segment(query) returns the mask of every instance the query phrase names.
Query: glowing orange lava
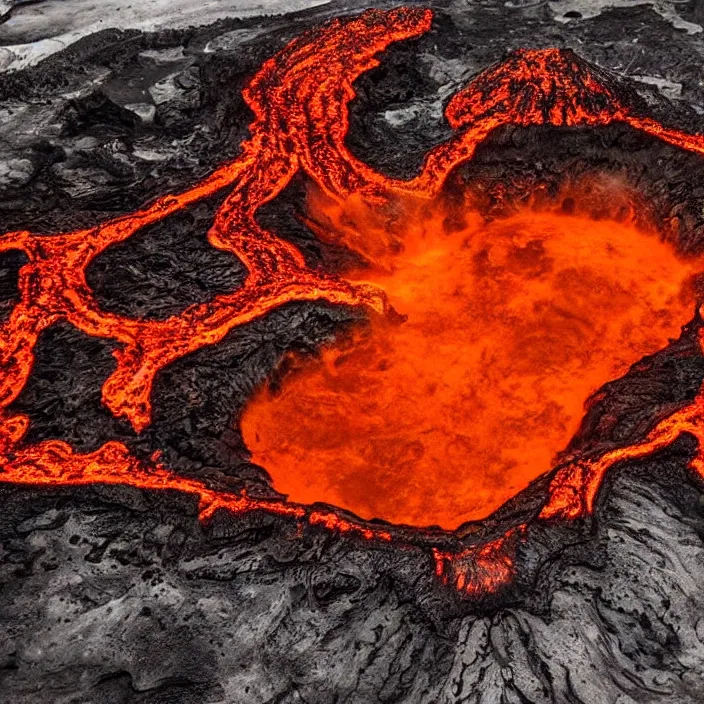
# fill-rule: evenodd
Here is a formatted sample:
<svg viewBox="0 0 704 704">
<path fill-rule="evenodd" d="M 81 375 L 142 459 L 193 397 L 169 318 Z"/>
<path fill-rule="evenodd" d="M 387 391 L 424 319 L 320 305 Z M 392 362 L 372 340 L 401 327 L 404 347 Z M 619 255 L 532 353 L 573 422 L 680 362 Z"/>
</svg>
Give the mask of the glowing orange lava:
<svg viewBox="0 0 704 704">
<path fill-rule="evenodd" d="M 588 127 L 619 121 L 687 150 L 704 155 L 704 137 L 672 130 L 643 115 L 611 75 L 581 61 L 573 52 L 555 49 L 514 51 L 503 63 L 486 69 L 450 100 L 445 114 L 455 136 L 430 151 L 418 176 L 408 181 L 389 179 L 354 157 L 345 146 L 354 79 L 379 64 L 376 56 L 393 42 L 423 35 L 431 27 L 431 10 L 398 7 L 390 11 L 368 10 L 357 17 L 333 20 L 297 38 L 263 65 L 242 93 L 255 118 L 238 156 L 183 193 L 166 195 L 139 210 L 87 229 L 52 235 L 24 231 L 2 234 L 0 251 L 22 250 L 29 260 L 19 274 L 20 300 L 0 328 L 0 479 L 7 482 L 58 486 L 98 482 L 130 484 L 144 489 L 175 489 L 198 495 L 203 519 L 221 507 L 237 512 L 265 510 L 369 539 L 390 541 L 391 531 L 288 502 L 260 500 L 216 491 L 204 483 L 173 474 L 154 457 L 148 464 L 137 461 L 123 444 L 111 441 L 91 454 L 78 454 L 65 442 L 28 443 L 24 440 L 29 419 L 8 411 L 31 375 L 38 336 L 51 325 L 64 320 L 87 334 L 116 341 L 116 369 L 102 387 L 103 404 L 115 415 L 126 418 L 138 432 L 151 422 L 151 394 L 155 376 L 170 363 L 205 346 L 216 344 L 230 331 L 289 301 L 318 301 L 363 307 L 370 312 L 371 336 L 351 352 L 351 367 L 386 354 L 386 344 L 399 366 L 415 363 L 427 369 L 419 353 L 404 357 L 404 335 L 418 345 L 431 327 L 439 348 L 446 330 L 431 314 L 435 297 L 448 306 L 448 282 L 416 273 L 407 252 L 413 252 L 426 263 L 420 270 L 458 273 L 474 253 L 531 293 L 525 299 L 515 294 L 497 306 L 509 320 L 522 318 L 527 301 L 548 303 L 531 312 L 538 324 L 567 334 L 570 349 L 587 358 L 587 344 L 610 349 L 588 372 L 585 392 L 626 362 L 625 354 L 612 356 L 632 295 L 640 296 L 628 342 L 632 362 L 644 351 L 661 345 L 677 314 L 677 291 L 687 272 L 651 237 L 652 251 L 633 255 L 644 235 L 624 225 L 607 234 L 595 234 L 590 226 L 546 217 L 537 228 L 517 215 L 515 241 L 527 254 L 516 256 L 514 240 L 496 224 L 485 230 L 468 220 L 468 247 L 462 248 L 456 231 L 446 235 L 438 251 L 433 207 L 452 168 L 471 158 L 478 144 L 494 129 L 504 124 Z M 125 318 L 101 310 L 84 276 L 87 265 L 107 248 L 129 238 L 140 230 L 224 189 L 229 189 L 208 233 L 209 244 L 237 255 L 249 274 L 242 288 L 160 321 Z M 373 269 L 367 281 L 312 270 L 296 248 L 257 224 L 256 211 L 280 193 L 298 172 L 303 172 L 323 195 L 344 211 L 352 201 L 382 212 L 400 202 L 426 202 L 431 217 L 420 221 L 434 236 L 407 240 L 402 254 L 367 239 L 361 248 L 377 265 L 394 266 L 385 274 Z M 574 458 L 555 474 L 542 519 L 576 519 L 589 513 L 605 472 L 618 460 L 639 457 L 667 445 L 682 432 L 692 432 L 701 442 L 702 397 L 660 423 L 643 444 L 611 452 L 602 458 Z M 513 577 L 513 551 L 528 528 L 518 525 L 503 537 L 454 552 L 434 551 L 437 576 L 474 597 L 495 590 Z M 549 257 L 577 252 L 578 240 L 571 228 L 589 234 L 597 244 L 598 267 L 588 252 L 590 275 L 612 289 L 617 317 L 602 339 L 591 305 L 601 305 L 570 272 L 577 265 L 568 257 L 554 266 L 559 275 L 528 278 L 515 270 L 531 266 L 536 228 Z M 503 349 L 483 313 L 463 311 L 452 325 L 473 324 L 493 339 L 488 349 L 508 364 L 507 350 L 531 335 L 524 321 L 515 328 L 504 327 L 509 348 Z M 463 392 L 444 389 L 463 379 L 464 372 L 443 357 L 448 367 L 427 377 L 438 386 L 432 398 L 449 398 L 452 406 Z M 586 322 L 568 326 L 549 297 L 556 292 L 572 299 Z M 440 520 L 448 526 L 499 501 L 473 497 L 471 505 L 457 505 L 458 515 Z M 471 299 L 462 294 L 456 300 L 476 301 L 487 309 L 498 301 L 497 289 L 489 283 Z M 554 382 L 544 375 L 536 387 L 519 387 L 517 398 L 530 403 Z M 465 440 L 441 448 L 442 432 L 433 441 L 434 452 L 471 456 Z M 630 275 L 616 283 L 608 260 L 609 242 Z M 386 290 L 409 321 L 395 326 L 382 289 Z M 472 409 L 488 405 L 487 418 L 497 425 L 496 399 L 476 399 Z M 528 353 L 516 357 L 527 379 L 536 374 Z M 661 291 L 652 283 L 666 262 L 673 264 Z M 411 506 L 416 522 L 435 523 L 438 518 Z M 576 412 L 564 402 L 565 438 Z M 520 453 L 509 443 L 503 459 L 509 464 Z M 475 368 L 482 348 L 474 341 L 471 347 Z M 326 350 L 322 357 L 328 365 L 340 351 Z M 510 380 L 495 378 L 503 394 Z M 696 460 L 692 469 L 704 476 L 702 461 Z M 493 446 L 485 443 L 479 449 L 488 458 Z M 675 308 L 658 317 L 671 298 Z M 462 285 L 480 288 L 476 276 Z M 525 482 L 518 472 L 512 479 L 516 487 Z M 424 280 L 428 290 L 411 290 Z M 564 419 L 556 413 L 556 429 Z"/>
<path fill-rule="evenodd" d="M 436 524 L 452 530 L 467 520 L 482 519 L 552 466 L 555 455 L 566 447 L 582 418 L 584 400 L 604 383 L 623 374 L 634 361 L 665 346 L 695 309 L 689 278 L 703 267 L 677 258 L 669 245 L 629 224 L 529 211 L 487 225 L 477 213 L 464 213 L 461 227 L 434 204 L 398 210 L 385 229 L 375 212 L 360 212 L 359 203 L 341 209 L 317 202 L 314 212 L 330 232 L 343 227 L 336 238 L 374 258 L 374 267 L 347 275 L 379 287 L 405 322 L 378 317 L 322 351 L 319 358 L 294 361 L 290 372 L 273 394 L 266 386 L 251 400 L 240 423 L 254 460 L 270 471 L 275 487 L 300 504 L 322 501 L 348 509 L 360 516 L 416 525 Z"/>
</svg>

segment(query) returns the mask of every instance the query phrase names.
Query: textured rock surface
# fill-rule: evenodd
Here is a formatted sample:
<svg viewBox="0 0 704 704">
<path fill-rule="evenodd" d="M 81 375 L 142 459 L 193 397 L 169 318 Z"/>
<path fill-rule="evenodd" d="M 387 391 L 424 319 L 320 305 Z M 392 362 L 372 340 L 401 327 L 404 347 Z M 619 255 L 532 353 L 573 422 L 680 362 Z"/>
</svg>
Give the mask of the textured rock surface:
<svg viewBox="0 0 704 704">
<path fill-rule="evenodd" d="M 198 525 L 193 502 L 127 490 L 90 489 L 69 498 L 64 491 L 38 498 L 19 490 L 3 490 L 1 587 L 2 693 L 11 702 L 509 702 L 700 702 L 704 696 L 704 626 L 701 581 L 704 520 L 703 495 L 684 479 L 681 457 L 657 458 L 614 479 L 592 527 L 576 545 L 553 553 L 532 585 L 538 594 L 503 607 L 450 619 L 441 606 L 393 578 L 398 567 L 387 554 L 322 535 L 304 545 L 290 532 L 268 525 Z"/>
<path fill-rule="evenodd" d="M 644 461 L 617 468 L 604 487 L 594 519 L 577 525 L 539 527 L 519 550 L 517 583 L 497 599 L 476 603 L 461 600 L 434 580 L 432 558 L 418 545 L 398 550 L 314 529 L 300 536 L 294 523 L 255 514 L 239 519 L 220 512 L 209 525 L 199 525 L 192 497 L 119 488 L 39 491 L 0 485 L 0 701 L 23 703 L 232 702 L 607 703 L 704 702 L 704 498 L 685 466 L 693 449 L 685 437 L 674 448 Z M 226 19 L 194 30 L 162 14 L 141 25 L 117 22 L 30 69 L 0 75 L 0 216 L 4 226 L 54 232 L 126 212 L 154 196 L 191 184 L 237 150 L 250 117 L 239 95 L 244 79 L 290 38 L 344 8 L 333 3 L 285 18 Z M 349 143 L 359 157 L 392 175 L 410 175 L 428 148 L 448 135 L 441 113 L 445 102 L 471 75 L 516 47 L 567 46 L 589 60 L 633 78 L 657 117 L 689 129 L 701 129 L 704 97 L 702 20 L 699 3 L 549 3 L 488 1 L 440 3 L 433 30 L 420 40 L 391 48 L 379 68 L 359 79 Z M 156 380 L 154 423 L 140 437 L 100 406 L 100 386 L 114 365 L 110 345 L 62 324 L 43 334 L 33 375 L 14 407 L 31 417 L 30 440 L 61 438 L 83 451 L 118 438 L 143 457 L 159 449 L 172 469 L 253 492 L 271 493 L 264 470 L 248 464 L 236 417 L 253 385 L 270 373 L 285 350 L 313 348 L 351 318 L 352 313 L 327 306 L 292 305 L 231 334 L 221 343 L 175 363 Z M 501 130 L 456 177 L 471 183 L 512 182 L 515 194 L 599 168 L 622 178 L 648 203 L 652 216 L 683 251 L 700 251 L 704 242 L 704 171 L 701 160 L 618 127 L 592 132 Z M 88 269 L 88 279 L 106 310 L 159 319 L 240 284 L 244 272 L 237 260 L 206 245 L 205 230 L 217 201 L 201 204 L 103 253 Z M 694 343 L 697 320 L 667 349 L 647 359 L 593 397 L 574 446 L 604 449 L 640 439 L 662 414 L 691 398 L 704 377 L 704 361 Z M 311 262 L 328 266 L 344 254 L 318 244 L 298 219 L 304 185 L 297 182 L 258 215 L 266 224 L 297 243 Z M 4 45 L 47 40 L 34 24 L 23 35 L 20 19 L 32 8 L 17 3 L 0 33 Z M 0 315 L 8 314 L 23 256 L 9 252 L 0 259 Z M 515 516 L 534 517 L 545 480 L 507 506 L 486 530 Z M 59 4 L 39 2 L 32 11 L 50 18 Z"/>
</svg>

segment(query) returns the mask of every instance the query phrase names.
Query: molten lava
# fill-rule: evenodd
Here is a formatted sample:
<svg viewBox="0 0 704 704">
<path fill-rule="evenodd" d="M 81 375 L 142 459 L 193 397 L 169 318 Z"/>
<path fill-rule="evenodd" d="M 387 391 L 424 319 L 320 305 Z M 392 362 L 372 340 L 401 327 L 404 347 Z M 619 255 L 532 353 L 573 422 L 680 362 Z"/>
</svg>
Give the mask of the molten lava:
<svg viewBox="0 0 704 704">
<path fill-rule="evenodd" d="M 378 402 L 389 404 L 395 432 L 388 437 L 374 424 L 366 458 L 380 482 L 379 467 L 408 467 L 416 460 L 431 474 L 471 464 L 482 478 L 454 516 L 419 507 L 417 490 L 406 513 L 386 513 L 397 520 L 454 525 L 468 516 L 483 514 L 502 500 L 494 478 L 511 477 L 504 498 L 551 458 L 575 423 L 578 396 L 558 390 L 558 380 L 540 370 L 541 364 L 578 370 L 583 395 L 640 355 L 659 346 L 687 316 L 679 291 L 689 269 L 653 238 L 627 225 L 604 227 L 547 215 L 534 222 L 530 213 L 485 228 L 470 217 L 460 230 L 438 228 L 434 205 L 452 168 L 471 158 L 478 144 L 494 129 L 504 124 L 588 127 L 619 121 L 687 150 L 704 155 L 704 137 L 668 129 L 644 115 L 638 100 L 610 76 L 563 50 L 521 50 L 481 73 L 449 102 L 445 116 L 456 134 L 428 154 L 419 176 L 409 181 L 389 179 L 354 157 L 345 146 L 354 79 L 379 64 L 376 55 L 393 42 L 420 36 L 431 27 L 432 12 L 416 8 L 398 8 L 332 21 L 299 37 L 266 62 L 243 90 L 254 119 L 238 156 L 186 191 L 162 197 L 142 209 L 87 229 L 53 235 L 20 231 L 1 236 L 0 251 L 22 250 L 29 260 L 19 274 L 20 300 L 0 328 L 0 477 L 3 481 L 39 485 L 124 483 L 147 489 L 177 489 L 198 495 L 204 519 L 219 507 L 235 511 L 265 510 L 370 539 L 390 540 L 392 532 L 296 504 L 218 492 L 201 482 L 173 474 L 154 457 L 150 463 L 138 462 L 123 443 L 111 442 L 89 454 L 78 454 L 64 441 L 25 442 L 29 418 L 9 411 L 31 374 L 38 336 L 52 324 L 65 320 L 87 334 L 116 341 L 116 369 L 102 387 L 103 404 L 115 415 L 125 417 L 139 433 L 151 422 L 151 392 L 156 375 L 170 363 L 205 346 L 218 343 L 230 331 L 289 301 L 318 301 L 362 307 L 371 313 L 369 331 L 353 330 L 348 355 L 337 347 L 324 350 L 317 367 L 304 364 L 297 378 L 309 377 L 313 399 L 361 374 L 367 389 L 379 390 L 378 398 L 364 399 L 362 391 L 346 390 L 344 422 L 359 436 L 365 409 L 380 417 Z M 161 321 L 133 319 L 102 311 L 85 279 L 85 267 L 106 248 L 222 189 L 229 189 L 207 236 L 211 245 L 237 255 L 249 272 L 243 287 Z M 427 210 L 407 233 L 374 243 L 363 228 L 353 228 L 365 241 L 358 247 L 374 267 L 343 277 L 310 269 L 296 248 L 257 224 L 256 211 L 279 194 L 297 173 L 302 171 L 325 197 L 344 212 L 352 202 L 383 212 L 405 202 L 426 202 Z M 573 457 L 555 473 L 541 519 L 576 519 L 589 513 L 606 470 L 622 459 L 640 457 L 668 445 L 684 431 L 704 441 L 701 423 L 704 402 L 701 398 L 661 422 L 644 442 L 600 457 Z M 512 578 L 514 545 L 527 534 L 523 524 L 487 543 L 433 553 L 438 577 L 473 596 L 492 591 Z M 415 373 L 424 380 L 413 392 L 440 415 L 430 424 L 397 389 Z M 526 427 L 545 435 L 526 464 L 517 439 Z M 333 467 L 331 477 L 360 482 L 358 449 L 348 453 L 349 466 Z M 461 415 L 478 414 L 507 441 L 503 447 Z M 337 410 L 316 426 L 318 449 L 329 439 L 329 419 L 343 415 Z M 459 364 L 456 343 L 446 346 L 448 327 L 468 342 Z M 606 304 L 603 291 L 610 292 L 611 323 L 593 312 Z M 389 310 L 384 290 L 407 320 L 401 324 Z M 494 397 L 473 377 L 480 373 L 498 389 Z M 367 500 L 357 510 L 369 516 L 378 509 Z M 534 340 L 544 331 L 561 346 Z M 691 468 L 704 477 L 704 463 L 698 458 Z M 481 354 L 492 356 L 496 364 L 482 365 Z M 620 265 L 627 273 L 616 280 L 612 272 Z M 347 495 L 362 495 L 348 482 Z M 427 443 L 412 440 L 419 429 Z M 600 351 L 592 362 L 590 344 Z M 508 397 L 518 408 L 504 409 Z M 384 238 L 388 227 L 373 230 Z M 250 408 L 262 410 L 260 398 Z"/>
<path fill-rule="evenodd" d="M 349 509 L 360 516 L 416 525 L 436 524 L 451 530 L 466 521 L 484 518 L 549 468 L 579 427 L 585 398 L 608 381 L 623 374 L 634 361 L 665 346 L 695 309 L 690 279 L 703 266 L 677 258 L 671 246 L 629 224 L 588 219 L 550 212 L 526 212 L 487 225 L 477 213 L 464 213 L 461 225 L 436 205 L 404 209 L 386 229 L 373 212 L 362 213 L 357 203 L 341 209 L 317 202 L 314 214 L 326 224 L 317 229 L 338 232 L 337 239 L 375 259 L 373 267 L 347 274 L 381 288 L 404 321 L 375 317 L 368 326 L 356 328 L 315 358 L 289 360 L 290 372 L 273 392 L 266 386 L 251 400 L 242 418 L 242 433 L 255 461 L 268 469 L 276 488 L 300 504 L 322 501 Z"/>
</svg>

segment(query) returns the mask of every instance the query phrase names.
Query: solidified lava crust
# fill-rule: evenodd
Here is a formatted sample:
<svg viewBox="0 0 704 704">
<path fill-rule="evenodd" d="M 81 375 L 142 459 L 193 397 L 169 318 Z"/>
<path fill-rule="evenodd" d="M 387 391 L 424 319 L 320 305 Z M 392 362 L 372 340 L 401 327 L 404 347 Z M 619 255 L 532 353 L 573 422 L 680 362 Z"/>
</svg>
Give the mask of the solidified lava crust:
<svg viewBox="0 0 704 704">
<path fill-rule="evenodd" d="M 513 580 L 516 547 L 532 529 L 535 522 L 521 521 L 501 535 L 473 544 L 465 532 L 419 531 L 347 518 L 342 512 L 215 490 L 202 481 L 175 475 L 154 455 L 148 463 L 138 459 L 121 442 L 109 442 L 92 453 L 80 454 L 64 441 L 23 442 L 29 417 L 8 412 L 27 382 L 34 362 L 34 350 L 42 331 L 64 320 L 84 333 L 116 342 L 116 367 L 102 388 L 102 402 L 115 417 L 126 419 L 138 433 L 152 422 L 151 392 L 156 375 L 168 365 L 201 348 L 219 343 L 229 331 L 292 301 L 318 301 L 364 308 L 371 317 L 390 314 L 386 296 L 376 287 L 308 267 L 300 251 L 257 223 L 256 211 L 276 196 L 302 171 L 325 197 L 339 203 L 353 197 L 380 208 L 402 198 L 435 200 L 454 168 L 472 158 L 479 144 L 498 128 L 506 125 L 587 128 L 622 123 L 688 151 L 704 155 L 704 138 L 669 129 L 647 116 L 636 98 L 613 78 L 565 50 L 520 50 L 480 74 L 450 100 L 444 114 L 455 135 L 429 152 L 419 174 L 409 181 L 387 178 L 355 158 L 346 147 L 349 103 L 354 97 L 353 81 L 378 64 L 377 55 L 393 42 L 418 37 L 430 29 L 433 14 L 428 10 L 401 8 L 385 12 L 370 10 L 353 19 L 334 20 L 296 39 L 263 65 L 244 90 L 244 99 L 255 116 L 240 155 L 186 191 L 163 196 L 136 212 L 88 228 L 51 236 L 25 231 L 5 233 L 0 241 L 0 252 L 21 251 L 28 259 L 19 272 L 20 299 L 0 328 L 0 441 L 2 481 L 36 485 L 126 484 L 143 489 L 175 489 L 198 496 L 200 517 L 206 521 L 220 508 L 239 514 L 259 510 L 381 543 L 402 544 L 412 540 L 431 549 L 438 579 L 471 597 L 490 594 Z M 162 320 L 133 319 L 101 310 L 86 280 L 85 269 L 102 252 L 139 231 L 225 189 L 229 192 L 218 208 L 207 236 L 211 246 L 237 256 L 248 272 L 242 287 Z M 643 442 L 595 456 L 568 456 L 544 485 L 546 499 L 536 512 L 541 522 L 572 521 L 590 514 L 607 471 L 621 461 L 648 456 L 673 444 L 683 434 L 694 436 L 701 447 L 704 396 L 700 395 L 660 421 Z M 691 463 L 692 471 L 704 478 L 704 461 L 698 454 Z"/>
</svg>

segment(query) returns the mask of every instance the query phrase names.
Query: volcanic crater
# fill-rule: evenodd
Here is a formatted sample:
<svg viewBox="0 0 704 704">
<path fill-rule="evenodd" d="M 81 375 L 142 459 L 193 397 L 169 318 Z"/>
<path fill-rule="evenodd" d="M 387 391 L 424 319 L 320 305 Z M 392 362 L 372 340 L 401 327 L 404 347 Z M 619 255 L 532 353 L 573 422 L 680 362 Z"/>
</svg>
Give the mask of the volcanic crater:
<svg viewBox="0 0 704 704">
<path fill-rule="evenodd" d="M 325 609 L 375 586 L 376 559 L 402 600 L 409 599 L 438 633 L 451 619 L 512 608 L 546 613 L 555 587 L 545 565 L 558 565 L 569 581 L 573 564 L 592 556 L 600 509 L 619 473 L 637 476 L 643 491 L 662 491 L 685 507 L 681 486 L 701 486 L 704 360 L 700 311 L 704 289 L 702 135 L 670 125 L 667 107 L 653 106 L 634 85 L 562 48 L 519 49 L 444 89 L 442 107 L 421 101 L 437 122 L 392 155 L 377 152 L 373 134 L 386 143 L 418 114 L 388 107 L 389 91 L 402 103 L 401 68 L 416 51 L 427 57 L 448 19 L 422 7 L 379 9 L 316 23 L 266 56 L 237 87 L 245 103 L 218 113 L 250 124 L 247 138 L 229 126 L 238 146 L 213 169 L 181 169 L 170 194 L 155 180 L 144 187 L 158 197 L 116 216 L 76 215 L 80 226 L 9 231 L 0 240 L 4 294 L 0 332 L 0 479 L 11 502 L 25 490 L 42 510 L 60 512 L 84 502 L 127 507 L 126 525 L 150 503 L 176 518 L 185 544 L 234 541 L 259 566 L 253 546 L 267 546 L 260 564 L 295 570 L 310 559 L 347 561 L 344 574 L 306 576 L 316 605 Z M 85 109 L 95 125 L 76 124 L 76 133 L 138 129 L 108 98 Z M 196 579 L 227 580 L 209 555 L 189 556 Z M 100 564 L 114 536 L 92 546 L 85 560 Z M 179 98 L 190 111 L 196 102 L 185 81 Z M 29 504 L 16 500 L 24 522 L 31 522 Z"/>
<path fill-rule="evenodd" d="M 702 138 L 665 127 L 645 114 L 643 102 L 634 91 L 566 49 L 518 50 L 474 78 L 448 101 L 444 115 L 455 134 L 429 151 L 419 172 L 409 180 L 386 177 L 354 157 L 345 144 L 354 79 L 380 63 L 376 55 L 391 43 L 423 35 L 431 27 L 431 11 L 404 8 L 333 21 L 298 38 L 264 64 L 243 91 L 254 117 L 243 152 L 187 191 L 162 197 L 139 211 L 95 226 L 49 237 L 22 231 L 3 235 L 2 250 L 28 256 L 19 274 L 20 299 L 5 324 L 4 408 L 10 407 L 29 377 L 39 334 L 63 319 L 90 336 L 115 340 L 116 367 L 102 387 L 103 406 L 141 433 L 151 424 L 153 379 L 166 366 L 287 303 L 309 300 L 366 308 L 370 315 L 314 355 L 287 354 L 274 386 L 264 384 L 247 403 L 241 418 L 244 441 L 286 499 L 221 491 L 200 480 L 174 475 L 155 450 L 146 464 L 117 440 L 83 455 L 61 440 L 23 444 L 29 416 L 4 412 L 5 481 L 42 484 L 125 483 L 140 487 L 181 489 L 198 495 L 203 520 L 220 508 L 238 512 L 262 510 L 390 542 L 393 528 L 363 524 L 370 519 L 449 530 L 486 518 L 549 469 L 561 465 L 549 485 L 540 519 L 573 519 L 590 514 L 606 470 L 621 459 L 649 455 L 685 433 L 697 433 L 699 397 L 659 420 L 640 441 L 600 455 L 567 448 L 578 430 L 585 399 L 641 358 L 666 347 L 699 304 L 702 264 L 697 253 L 684 253 L 657 228 L 657 213 L 626 179 L 597 166 L 577 179 L 568 169 L 549 185 L 536 178 L 517 200 L 497 173 L 490 182 L 463 183 L 459 173 L 489 136 L 503 127 L 584 130 L 620 124 L 697 155 L 704 151 Z M 86 281 L 86 269 L 102 251 L 224 189 L 206 238 L 212 247 L 235 255 L 247 272 L 240 286 L 160 319 L 125 317 L 100 307 Z M 308 179 L 306 212 L 300 219 L 320 240 L 348 253 L 350 261 L 337 273 L 310 266 L 295 244 L 266 229 L 256 220 L 257 209 L 277 196 L 300 170 Z M 462 593 L 492 592 L 512 578 L 512 558 L 502 553 L 484 576 L 461 567 L 451 579 Z M 522 522 L 480 550 L 499 546 L 528 527 Z M 435 552 L 437 571 L 445 579 L 446 553 Z M 347 519 L 317 503 L 352 511 Z"/>
</svg>

